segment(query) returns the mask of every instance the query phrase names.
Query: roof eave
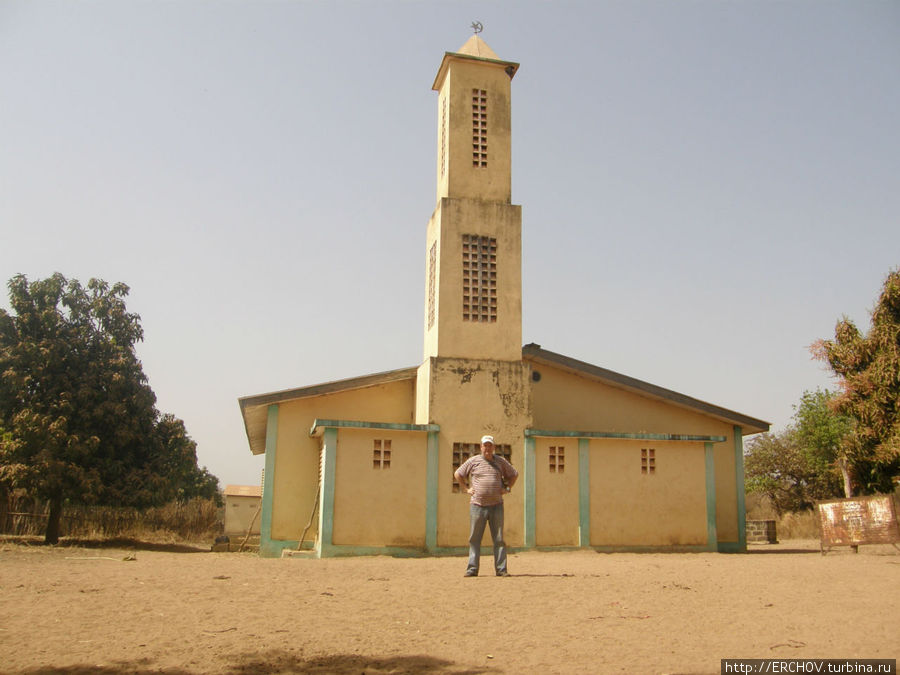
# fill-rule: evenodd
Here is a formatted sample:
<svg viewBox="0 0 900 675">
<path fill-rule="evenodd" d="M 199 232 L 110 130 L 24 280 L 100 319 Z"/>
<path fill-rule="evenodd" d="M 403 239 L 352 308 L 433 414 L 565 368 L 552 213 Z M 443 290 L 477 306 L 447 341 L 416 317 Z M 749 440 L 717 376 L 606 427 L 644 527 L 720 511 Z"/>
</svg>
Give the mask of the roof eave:
<svg viewBox="0 0 900 675">
<path fill-rule="evenodd" d="M 410 367 L 309 386 L 243 397 L 238 399 L 248 443 L 253 454 L 257 455 L 265 453 L 265 441 L 264 434 L 252 434 L 250 428 L 264 428 L 269 406 L 299 399 L 336 393 L 357 389 L 367 388 L 404 380 L 416 378 L 417 367 Z"/>
<path fill-rule="evenodd" d="M 639 395 L 668 403 L 713 417 L 727 423 L 741 427 L 742 436 L 769 431 L 771 424 L 761 420 L 640 380 L 597 366 L 546 350 L 535 344 L 528 344 L 523 347 L 523 358 L 547 365 L 558 367 L 580 375 L 592 377 L 610 385 Z"/>
<path fill-rule="evenodd" d="M 451 62 L 457 60 L 475 61 L 503 68 L 511 80 L 515 75 L 520 65 L 519 63 L 481 57 L 455 52 L 445 52 L 444 56 L 432 86 L 432 90 L 439 91 Z"/>
</svg>

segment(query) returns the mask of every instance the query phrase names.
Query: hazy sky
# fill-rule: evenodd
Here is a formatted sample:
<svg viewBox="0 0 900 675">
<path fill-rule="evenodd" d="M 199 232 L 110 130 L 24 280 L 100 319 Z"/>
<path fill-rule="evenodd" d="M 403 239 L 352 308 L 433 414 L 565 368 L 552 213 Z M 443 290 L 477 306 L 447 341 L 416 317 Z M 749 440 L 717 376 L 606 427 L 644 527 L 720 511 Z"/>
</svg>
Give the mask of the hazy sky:
<svg viewBox="0 0 900 675">
<path fill-rule="evenodd" d="M 484 23 L 482 36 L 501 58 L 522 64 L 512 84 L 513 202 L 523 206 L 524 341 L 783 426 L 804 390 L 834 385 L 806 348 L 846 314 L 865 330 L 883 278 L 900 263 L 900 2 L 826 1 L 347 2 L 79 1 L 0 1 L 0 276 L 4 282 L 18 272 L 38 280 L 58 271 L 71 278 L 122 281 L 132 287 L 127 307 L 141 316 L 146 338 L 138 350 L 161 410 L 181 417 L 198 445 L 199 460 L 225 483 L 257 483 L 264 461 L 249 452 L 237 398 L 415 365 L 421 360 L 426 226 L 435 205 L 436 95 L 430 88 L 444 52 L 455 51 L 468 39 L 472 20 Z"/>
</svg>

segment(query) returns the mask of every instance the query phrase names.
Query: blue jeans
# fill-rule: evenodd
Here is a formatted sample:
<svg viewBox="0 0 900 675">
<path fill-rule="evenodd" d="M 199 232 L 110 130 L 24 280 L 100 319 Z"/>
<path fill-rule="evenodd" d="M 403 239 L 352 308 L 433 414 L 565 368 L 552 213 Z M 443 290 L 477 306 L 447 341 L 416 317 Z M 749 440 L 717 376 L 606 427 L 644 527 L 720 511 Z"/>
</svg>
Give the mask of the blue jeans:
<svg viewBox="0 0 900 675">
<path fill-rule="evenodd" d="M 480 563 L 481 543 L 486 523 L 489 525 L 493 545 L 494 567 L 497 574 L 507 571 L 507 556 L 506 545 L 503 539 L 504 507 L 502 502 L 496 505 L 484 506 L 470 504 L 470 522 L 469 555 L 467 573 L 478 574 Z"/>
</svg>

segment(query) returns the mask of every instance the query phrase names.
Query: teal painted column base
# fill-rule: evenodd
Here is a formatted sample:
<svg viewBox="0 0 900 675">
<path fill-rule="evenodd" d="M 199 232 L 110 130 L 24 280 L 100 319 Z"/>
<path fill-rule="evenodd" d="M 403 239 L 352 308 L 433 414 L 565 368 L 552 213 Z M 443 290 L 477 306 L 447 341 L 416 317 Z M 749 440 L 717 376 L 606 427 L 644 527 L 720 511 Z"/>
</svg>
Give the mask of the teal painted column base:
<svg viewBox="0 0 900 675">
<path fill-rule="evenodd" d="M 298 546 L 298 541 L 265 539 L 265 541 L 261 540 L 259 552 L 260 557 L 271 558 L 275 558 L 282 557 L 282 552 L 287 549 L 291 549 L 296 550 Z M 309 550 L 308 548 L 303 550 Z"/>
<path fill-rule="evenodd" d="M 717 551 L 721 553 L 745 553 L 747 552 L 745 544 L 743 547 L 739 542 L 718 542 Z"/>
<path fill-rule="evenodd" d="M 737 509 L 738 547 L 741 552 L 746 552 L 746 515 L 745 492 L 745 480 L 743 456 L 742 426 L 735 425 L 733 428 L 734 442 L 735 472 L 735 482 L 737 494 Z"/>
<path fill-rule="evenodd" d="M 278 557 L 282 547 L 277 540 L 271 539 L 275 465 L 275 458 L 277 449 L 278 415 L 279 409 L 277 405 L 270 405 L 267 409 L 267 423 L 265 445 L 265 459 L 264 480 L 262 494 L 260 529 L 260 545 L 259 554 L 263 557 Z"/>
<path fill-rule="evenodd" d="M 579 546 L 586 548 L 590 547 L 590 439 L 579 439 L 578 443 L 579 455 Z"/>
</svg>

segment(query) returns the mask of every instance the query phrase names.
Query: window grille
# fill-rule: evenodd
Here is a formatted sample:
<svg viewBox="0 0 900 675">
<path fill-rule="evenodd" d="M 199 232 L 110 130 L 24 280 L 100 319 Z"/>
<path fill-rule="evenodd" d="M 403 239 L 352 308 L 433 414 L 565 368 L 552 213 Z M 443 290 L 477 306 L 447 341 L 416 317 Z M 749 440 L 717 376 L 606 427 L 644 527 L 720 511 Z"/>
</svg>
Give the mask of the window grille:
<svg viewBox="0 0 900 675">
<path fill-rule="evenodd" d="M 655 448 L 641 448 L 641 474 L 655 474 Z"/>
<path fill-rule="evenodd" d="M 375 439 L 373 451 L 373 469 L 389 469 L 391 464 L 391 439 Z"/>
<path fill-rule="evenodd" d="M 551 446 L 549 449 L 549 471 L 552 473 L 563 473 L 565 466 L 565 448 L 562 446 Z"/>
<path fill-rule="evenodd" d="M 472 89 L 472 145 L 473 167 L 487 167 L 488 152 L 487 137 L 487 94 L 486 90 Z"/>
<path fill-rule="evenodd" d="M 463 265 L 463 321 L 497 322 L 497 245 L 496 238 L 476 235 L 463 235 L 462 247 Z"/>
</svg>

